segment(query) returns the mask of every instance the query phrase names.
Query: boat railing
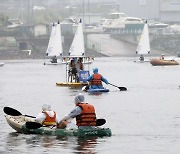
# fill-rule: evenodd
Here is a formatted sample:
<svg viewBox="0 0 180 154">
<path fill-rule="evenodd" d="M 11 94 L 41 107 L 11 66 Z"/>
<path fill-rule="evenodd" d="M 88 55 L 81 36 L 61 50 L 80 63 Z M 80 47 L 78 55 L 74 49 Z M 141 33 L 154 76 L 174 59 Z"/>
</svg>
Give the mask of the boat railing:
<svg viewBox="0 0 180 154">
<path fill-rule="evenodd" d="M 138 35 L 142 33 L 142 29 L 117 29 L 115 30 L 111 30 L 110 33 L 114 35 Z"/>
</svg>

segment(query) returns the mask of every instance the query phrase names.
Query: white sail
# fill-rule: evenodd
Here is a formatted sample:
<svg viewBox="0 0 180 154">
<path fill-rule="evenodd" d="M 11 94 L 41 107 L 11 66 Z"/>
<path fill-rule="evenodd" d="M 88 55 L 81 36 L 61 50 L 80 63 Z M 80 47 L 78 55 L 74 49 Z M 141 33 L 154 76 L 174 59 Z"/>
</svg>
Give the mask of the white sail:
<svg viewBox="0 0 180 154">
<path fill-rule="evenodd" d="M 149 35 L 148 24 L 146 23 L 145 22 L 144 26 L 140 39 L 139 43 L 137 47 L 136 53 L 139 54 L 143 55 L 144 54 L 149 54 L 150 52 L 150 46 Z"/>
<path fill-rule="evenodd" d="M 48 56 L 58 56 L 62 55 L 62 45 L 61 30 L 60 23 L 58 22 L 55 26 L 53 23 L 51 34 L 49 41 L 48 47 L 46 53 Z"/>
<path fill-rule="evenodd" d="M 72 56 L 81 56 L 85 55 L 84 40 L 83 34 L 83 30 L 81 20 L 80 21 L 77 28 L 73 41 L 69 50 L 69 55 Z"/>
<path fill-rule="evenodd" d="M 54 23 L 53 23 L 50 37 L 47 49 L 46 51 L 46 55 L 50 54 L 48 53 L 52 51 L 52 46 L 55 32 L 55 28 L 56 28 Z"/>
</svg>

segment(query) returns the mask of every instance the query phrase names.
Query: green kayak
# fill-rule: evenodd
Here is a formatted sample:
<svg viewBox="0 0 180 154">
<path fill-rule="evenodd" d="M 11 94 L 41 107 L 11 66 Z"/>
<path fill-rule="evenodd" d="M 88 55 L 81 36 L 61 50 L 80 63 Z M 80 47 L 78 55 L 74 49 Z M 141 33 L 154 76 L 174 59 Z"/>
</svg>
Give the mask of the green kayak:
<svg viewBox="0 0 180 154">
<path fill-rule="evenodd" d="M 18 132 L 20 132 L 26 134 L 36 134 L 47 135 L 64 136 L 80 136 L 78 137 L 85 136 L 96 136 L 100 137 L 107 136 L 111 136 L 112 134 L 110 129 L 109 128 L 95 127 L 89 128 L 89 127 L 85 129 L 86 128 L 80 129 L 82 128 L 70 129 L 59 129 L 55 127 L 51 128 L 52 127 L 42 127 L 34 129 L 28 129 L 26 126 L 26 122 L 34 122 L 34 118 L 30 117 L 25 116 L 27 115 L 13 116 L 9 115 L 5 115 L 7 121 L 10 126 Z"/>
<path fill-rule="evenodd" d="M 79 129 L 81 128 L 75 129 L 59 129 L 55 128 L 43 127 L 36 129 L 29 129 L 25 127 L 27 126 L 23 125 L 22 128 L 23 132 L 29 134 L 36 134 L 47 135 L 64 136 L 80 136 L 78 137 L 85 136 L 96 136 L 100 137 L 105 136 L 111 136 L 111 130 L 108 128 L 103 128 L 97 127 L 93 128 Z"/>
</svg>

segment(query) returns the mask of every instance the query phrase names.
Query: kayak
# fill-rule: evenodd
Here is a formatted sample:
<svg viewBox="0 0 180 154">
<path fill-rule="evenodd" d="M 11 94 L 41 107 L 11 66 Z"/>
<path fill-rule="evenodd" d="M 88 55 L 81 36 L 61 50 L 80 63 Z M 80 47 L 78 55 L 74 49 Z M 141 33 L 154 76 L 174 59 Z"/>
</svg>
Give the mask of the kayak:
<svg viewBox="0 0 180 154">
<path fill-rule="evenodd" d="M 100 137 L 107 136 L 111 136 L 112 134 L 110 129 L 108 128 L 95 127 L 87 128 L 79 129 L 81 128 L 69 129 L 61 129 L 54 127 L 43 127 L 43 126 L 39 128 L 33 129 L 28 129 L 26 126 L 26 122 L 35 122 L 34 119 L 34 118 L 26 116 L 26 115 L 15 116 L 9 115 L 5 115 L 7 122 L 12 128 L 18 132 L 26 134 L 37 134 L 46 135 L 63 136 L 76 136 L 80 137 L 87 136 L 96 136 Z"/>
<path fill-rule="evenodd" d="M 154 58 L 149 62 L 154 66 L 158 66 L 171 65 L 179 65 L 179 63 L 177 61 L 173 60 L 165 60 Z"/>
<path fill-rule="evenodd" d="M 109 89 L 88 89 L 87 92 L 92 93 L 96 93 L 101 92 L 99 93 L 104 92 L 109 92 Z"/>
<path fill-rule="evenodd" d="M 65 87 L 76 88 L 80 88 L 84 86 L 88 85 L 88 83 L 84 83 L 83 81 L 82 83 L 80 82 L 75 83 L 77 82 L 57 82 L 56 85 L 58 86 Z"/>
</svg>

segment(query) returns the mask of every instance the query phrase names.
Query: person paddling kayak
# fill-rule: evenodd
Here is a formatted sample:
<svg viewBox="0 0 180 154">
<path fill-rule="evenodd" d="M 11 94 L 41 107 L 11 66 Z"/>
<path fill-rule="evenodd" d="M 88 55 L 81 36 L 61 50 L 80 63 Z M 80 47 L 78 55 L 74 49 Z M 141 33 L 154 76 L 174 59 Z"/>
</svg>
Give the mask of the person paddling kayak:
<svg viewBox="0 0 180 154">
<path fill-rule="evenodd" d="M 102 75 L 98 73 L 98 68 L 94 68 L 93 70 L 93 74 L 87 78 L 87 80 L 90 84 L 89 88 L 92 89 L 104 89 L 103 84 L 102 86 L 102 81 L 107 84 L 109 84 L 108 80 L 102 76 Z"/>
<path fill-rule="evenodd" d="M 94 106 L 93 106 L 88 103 L 84 103 L 85 99 L 83 94 L 80 93 L 76 95 L 74 100 L 75 102 L 76 107 L 66 116 L 61 120 L 60 119 L 59 125 L 61 128 L 62 124 L 67 125 L 68 122 L 67 121 L 73 118 L 76 118 L 76 124 L 78 127 L 79 128 L 93 127 L 96 126 L 96 115 Z"/>
</svg>

